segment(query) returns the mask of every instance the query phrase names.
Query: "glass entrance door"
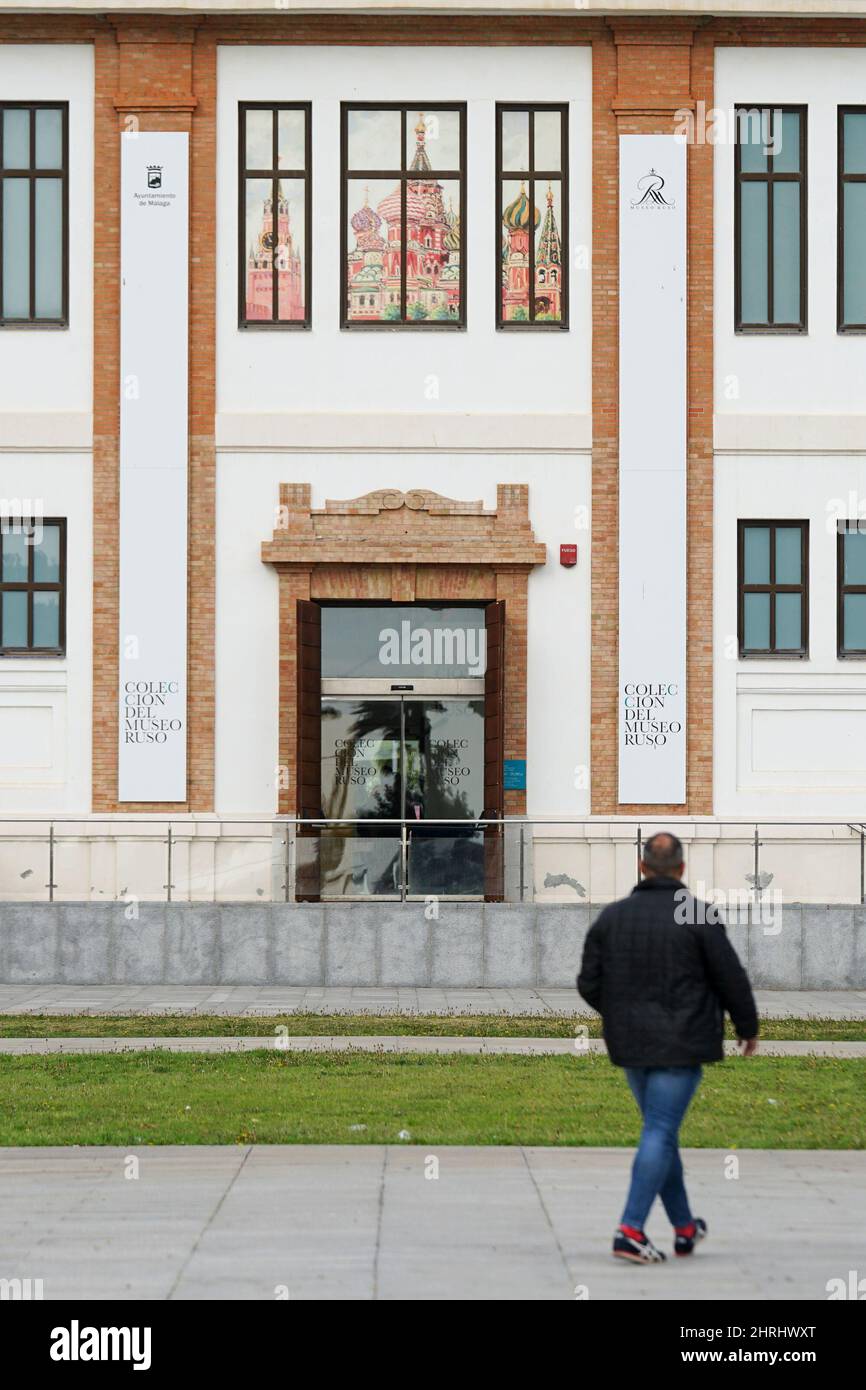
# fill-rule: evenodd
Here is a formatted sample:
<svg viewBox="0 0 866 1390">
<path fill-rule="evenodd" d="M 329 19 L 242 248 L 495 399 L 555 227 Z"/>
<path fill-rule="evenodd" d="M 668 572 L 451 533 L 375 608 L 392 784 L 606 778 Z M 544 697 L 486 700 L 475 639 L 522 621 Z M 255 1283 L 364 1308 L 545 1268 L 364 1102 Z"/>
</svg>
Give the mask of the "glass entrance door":
<svg viewBox="0 0 866 1390">
<path fill-rule="evenodd" d="M 322 700 L 322 807 L 325 818 L 354 820 L 358 823 L 323 830 L 319 841 L 321 896 L 329 898 L 358 897 L 483 897 L 484 887 L 484 834 L 474 826 L 484 813 L 484 703 L 482 698 L 413 696 L 363 697 L 324 696 Z M 399 821 L 408 822 L 404 833 Z"/>
</svg>

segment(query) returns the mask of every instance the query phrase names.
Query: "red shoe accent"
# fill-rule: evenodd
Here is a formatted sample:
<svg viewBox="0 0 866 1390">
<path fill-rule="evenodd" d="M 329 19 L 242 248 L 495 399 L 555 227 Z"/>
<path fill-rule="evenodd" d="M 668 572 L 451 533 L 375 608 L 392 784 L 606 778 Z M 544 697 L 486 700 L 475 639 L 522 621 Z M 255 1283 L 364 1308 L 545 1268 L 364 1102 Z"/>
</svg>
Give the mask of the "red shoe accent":
<svg viewBox="0 0 866 1390">
<path fill-rule="evenodd" d="M 675 1227 L 675 1235 L 682 1236 L 693 1240 L 697 1232 L 697 1228 L 696 1223 L 693 1221 L 685 1226 L 679 1227 Z"/>
<path fill-rule="evenodd" d="M 626 1225 L 621 1224 L 619 1228 L 622 1232 L 631 1238 L 642 1242 L 645 1238 L 644 1232 Z"/>
</svg>

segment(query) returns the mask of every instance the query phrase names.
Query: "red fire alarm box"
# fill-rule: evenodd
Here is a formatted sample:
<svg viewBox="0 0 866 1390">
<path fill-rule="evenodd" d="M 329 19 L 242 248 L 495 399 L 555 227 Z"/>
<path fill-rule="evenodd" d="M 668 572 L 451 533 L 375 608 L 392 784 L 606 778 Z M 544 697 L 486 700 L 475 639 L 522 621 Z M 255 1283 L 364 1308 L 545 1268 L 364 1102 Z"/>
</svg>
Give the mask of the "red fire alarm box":
<svg viewBox="0 0 866 1390">
<path fill-rule="evenodd" d="M 578 552 L 578 548 L 576 544 L 562 544 L 560 547 L 560 564 L 565 567 L 573 567 L 577 565 Z"/>
</svg>

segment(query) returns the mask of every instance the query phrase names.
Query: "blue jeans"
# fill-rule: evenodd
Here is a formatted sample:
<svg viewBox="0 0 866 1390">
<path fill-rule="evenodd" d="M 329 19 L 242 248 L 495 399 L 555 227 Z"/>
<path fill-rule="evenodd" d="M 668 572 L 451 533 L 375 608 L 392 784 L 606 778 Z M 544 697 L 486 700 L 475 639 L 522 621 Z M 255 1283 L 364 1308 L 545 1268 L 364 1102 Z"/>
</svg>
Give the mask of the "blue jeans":
<svg viewBox="0 0 866 1390">
<path fill-rule="evenodd" d="M 660 1196 L 669 1219 L 674 1227 L 687 1226 L 692 1220 L 678 1147 L 678 1132 L 690 1102 L 701 1079 L 702 1069 L 699 1065 L 672 1067 L 634 1067 L 625 1069 L 626 1078 L 639 1107 L 644 1121 L 639 1145 L 634 1158 L 630 1188 L 621 1223 L 642 1231 L 656 1196 Z"/>
</svg>

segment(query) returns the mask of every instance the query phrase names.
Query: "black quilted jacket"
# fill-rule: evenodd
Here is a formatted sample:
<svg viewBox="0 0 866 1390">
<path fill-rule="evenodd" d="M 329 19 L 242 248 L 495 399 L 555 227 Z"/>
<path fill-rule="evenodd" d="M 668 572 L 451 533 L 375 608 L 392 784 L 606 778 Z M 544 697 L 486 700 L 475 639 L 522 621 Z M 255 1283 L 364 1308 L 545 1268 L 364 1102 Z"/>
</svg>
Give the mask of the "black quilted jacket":
<svg viewBox="0 0 866 1390">
<path fill-rule="evenodd" d="M 750 1038 L 758 1034 L 757 1013 L 749 981 L 715 909 L 694 900 L 681 883 L 669 877 L 643 878 L 629 897 L 605 907 L 587 935 L 577 987 L 584 999 L 602 1015 L 604 1035 L 612 1063 L 621 1066 L 688 1066 L 722 1059 L 723 1015 L 728 1012 L 739 1037 Z"/>
</svg>

